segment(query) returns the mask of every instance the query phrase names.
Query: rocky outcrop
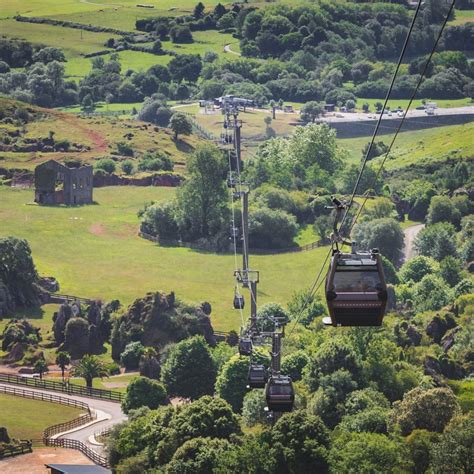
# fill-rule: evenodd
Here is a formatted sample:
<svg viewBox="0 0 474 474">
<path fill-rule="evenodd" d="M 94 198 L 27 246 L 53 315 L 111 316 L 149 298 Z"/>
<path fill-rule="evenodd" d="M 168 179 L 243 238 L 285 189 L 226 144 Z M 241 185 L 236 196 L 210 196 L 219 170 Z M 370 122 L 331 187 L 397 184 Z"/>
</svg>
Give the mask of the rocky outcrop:
<svg viewBox="0 0 474 474">
<path fill-rule="evenodd" d="M 461 325 L 456 327 L 446 332 L 444 336 L 441 341 L 441 345 L 444 351 L 444 352 L 448 352 L 451 348 L 456 342 L 457 336 L 462 329 Z"/>
<path fill-rule="evenodd" d="M 445 334 L 448 330 L 454 328 L 456 324 L 453 314 L 447 312 L 442 315 L 438 314 L 434 316 L 432 320 L 429 323 L 426 329 L 426 334 L 432 338 L 434 342 L 440 344 L 441 340 Z"/>
</svg>

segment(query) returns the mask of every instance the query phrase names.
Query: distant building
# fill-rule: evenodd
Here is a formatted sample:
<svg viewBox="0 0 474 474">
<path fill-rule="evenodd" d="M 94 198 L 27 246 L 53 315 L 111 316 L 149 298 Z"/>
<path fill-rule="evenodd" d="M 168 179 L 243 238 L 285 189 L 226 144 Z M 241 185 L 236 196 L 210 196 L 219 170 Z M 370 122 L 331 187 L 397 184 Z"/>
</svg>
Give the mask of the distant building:
<svg viewBox="0 0 474 474">
<path fill-rule="evenodd" d="M 214 99 L 214 105 L 222 107 L 228 106 L 235 107 L 247 107 L 247 106 L 251 107 L 255 105 L 255 101 L 248 99 L 243 98 L 232 95 L 224 95 L 226 96 L 219 97 Z"/>
<path fill-rule="evenodd" d="M 283 110 L 286 113 L 293 113 L 294 111 L 293 106 L 291 105 L 284 105 Z"/>
<path fill-rule="evenodd" d="M 73 205 L 78 204 L 89 204 L 93 202 L 93 170 L 92 166 L 84 166 L 77 168 L 70 168 L 54 160 L 50 160 L 35 167 L 35 202 L 48 205 L 61 204 Z"/>
<path fill-rule="evenodd" d="M 83 465 L 61 464 L 45 464 L 46 468 L 50 469 L 51 474 L 111 474 L 112 471 L 103 467 L 95 465 Z"/>
<path fill-rule="evenodd" d="M 334 112 L 335 110 L 335 104 L 325 104 L 324 106 L 325 112 Z"/>
</svg>

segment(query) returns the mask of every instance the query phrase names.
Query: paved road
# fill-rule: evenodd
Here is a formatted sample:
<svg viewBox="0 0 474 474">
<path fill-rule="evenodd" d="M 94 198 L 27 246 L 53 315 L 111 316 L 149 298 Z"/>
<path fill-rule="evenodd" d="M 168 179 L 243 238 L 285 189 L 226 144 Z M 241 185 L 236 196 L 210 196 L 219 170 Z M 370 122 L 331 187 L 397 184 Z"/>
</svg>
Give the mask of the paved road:
<svg viewBox="0 0 474 474">
<path fill-rule="evenodd" d="M 406 261 L 414 256 L 414 251 L 413 247 L 414 241 L 418 233 L 424 228 L 424 224 L 418 224 L 411 226 L 404 229 L 405 238 L 404 257 L 404 261 Z"/>
<path fill-rule="evenodd" d="M 96 432 L 110 427 L 127 419 L 126 415 L 122 412 L 120 403 L 112 402 L 88 397 L 84 397 L 73 395 L 68 395 L 64 393 L 56 392 L 29 387 L 25 387 L 12 384 L 0 383 L 0 386 L 22 388 L 30 391 L 47 394 L 54 394 L 66 398 L 86 403 L 91 409 L 99 410 L 110 415 L 110 419 L 105 420 L 98 422 L 86 427 L 59 437 L 60 438 L 65 438 L 74 439 L 82 442 L 102 455 L 102 446 L 93 445 L 89 442 L 88 438 Z"/>
</svg>

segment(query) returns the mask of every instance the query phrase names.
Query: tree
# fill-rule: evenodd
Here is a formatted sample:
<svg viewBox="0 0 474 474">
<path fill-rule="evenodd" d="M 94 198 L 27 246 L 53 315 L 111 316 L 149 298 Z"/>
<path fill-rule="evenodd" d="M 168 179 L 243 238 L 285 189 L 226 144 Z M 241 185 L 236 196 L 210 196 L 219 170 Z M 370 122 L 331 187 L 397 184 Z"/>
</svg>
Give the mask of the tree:
<svg viewBox="0 0 474 474">
<path fill-rule="evenodd" d="M 292 353 L 287 356 L 283 357 L 281 364 L 282 373 L 291 377 L 292 381 L 298 381 L 302 379 L 303 370 L 307 365 L 309 361 L 308 355 L 302 350 L 299 350 Z"/>
<path fill-rule="evenodd" d="M 292 320 L 299 318 L 300 323 L 307 327 L 317 318 L 326 314 L 326 309 L 319 296 L 312 293 L 309 288 L 295 292 L 288 304 L 288 311 Z"/>
<path fill-rule="evenodd" d="M 173 43 L 193 43 L 194 40 L 192 34 L 191 29 L 186 25 L 174 25 L 170 30 L 169 34 Z"/>
<path fill-rule="evenodd" d="M 34 371 L 40 375 L 40 380 L 42 380 L 43 374 L 49 371 L 48 366 L 44 358 L 39 358 L 34 365 Z"/>
<path fill-rule="evenodd" d="M 227 225 L 228 219 L 227 196 L 227 190 L 222 178 L 225 174 L 225 165 L 222 155 L 216 147 L 209 145 L 203 145 L 198 147 L 188 160 L 189 179 L 179 188 L 177 198 L 177 220 L 183 240 L 214 236 Z"/>
<path fill-rule="evenodd" d="M 460 260 L 457 259 L 451 256 L 446 256 L 440 263 L 440 274 L 444 281 L 451 287 L 456 286 L 462 278 L 462 268 Z"/>
<path fill-rule="evenodd" d="M 414 430 L 405 440 L 411 457 L 413 473 L 416 474 L 424 474 L 430 466 L 431 462 L 431 454 L 430 452 L 434 443 L 438 440 L 440 434 L 421 429 L 423 430 Z"/>
<path fill-rule="evenodd" d="M 314 123 L 317 118 L 324 113 L 324 107 L 322 103 L 314 101 L 310 101 L 301 107 L 301 116 L 302 120 L 306 122 L 310 122 Z"/>
<path fill-rule="evenodd" d="M 416 283 L 422 280 L 423 277 L 427 275 L 433 274 L 439 271 L 439 266 L 437 262 L 430 257 L 422 256 L 417 256 L 412 258 L 402 265 L 399 272 L 399 278 L 403 283 L 407 283 L 411 282 Z"/>
<path fill-rule="evenodd" d="M 95 163 L 95 169 L 101 169 L 110 174 L 114 173 L 116 169 L 116 166 L 115 161 L 109 158 L 102 158 Z"/>
<path fill-rule="evenodd" d="M 126 414 L 135 409 L 145 406 L 151 409 L 155 409 L 162 405 L 166 404 L 167 400 L 166 390 L 162 384 L 155 380 L 150 379 L 146 377 L 136 377 L 128 384 L 125 396 L 122 402 L 122 409 Z"/>
<path fill-rule="evenodd" d="M 81 103 L 81 109 L 86 113 L 92 113 L 95 109 L 95 104 L 91 94 L 87 94 L 83 99 Z"/>
<path fill-rule="evenodd" d="M 387 429 L 389 410 L 379 407 L 373 407 L 375 408 L 370 408 L 351 415 L 344 415 L 341 420 L 338 426 L 339 429 L 350 432 L 365 432 L 387 434 Z"/>
<path fill-rule="evenodd" d="M 154 123 L 162 127 L 168 127 L 170 119 L 172 115 L 172 112 L 163 100 L 156 98 L 151 97 L 147 97 L 144 101 L 142 107 L 139 112 L 138 119 L 144 121 Z"/>
<path fill-rule="evenodd" d="M 343 433 L 335 439 L 329 455 L 330 472 L 336 474 L 348 474 L 355 471 L 368 473 L 397 472 L 403 466 L 404 460 L 403 446 L 391 439 L 381 434 L 371 433 Z"/>
<path fill-rule="evenodd" d="M 128 370 L 137 369 L 139 364 L 140 359 L 145 352 L 145 347 L 138 341 L 134 341 L 126 345 L 124 350 L 121 355 L 120 360 L 123 366 Z"/>
<path fill-rule="evenodd" d="M 387 218 L 382 218 L 356 224 L 353 231 L 353 238 L 361 249 L 368 250 L 375 248 L 379 249 L 380 253 L 394 263 L 398 263 L 404 243 L 404 235 L 399 223 L 393 219 Z"/>
<path fill-rule="evenodd" d="M 213 393 L 216 376 L 214 365 L 209 349 L 206 342 L 202 336 L 197 336 L 181 341 L 171 348 L 165 361 L 162 367 L 161 378 L 170 396 L 178 396 L 192 399 L 196 399 L 204 395 Z"/>
<path fill-rule="evenodd" d="M 275 328 L 275 322 L 278 322 L 281 326 L 281 324 L 285 324 L 289 321 L 289 317 L 283 307 L 277 303 L 266 303 L 265 305 L 261 306 L 257 313 L 257 326 L 260 331 L 273 331 Z"/>
<path fill-rule="evenodd" d="M 435 224 L 439 222 L 449 222 L 458 227 L 460 223 L 461 218 L 461 214 L 458 209 L 454 205 L 452 200 L 447 196 L 434 196 L 431 200 L 428 212 L 427 219 L 428 224 Z"/>
<path fill-rule="evenodd" d="M 473 472 L 474 468 L 474 459 L 472 450 L 474 445 L 474 417 L 471 412 L 465 415 L 454 418 L 445 429 L 438 442 L 432 445 L 431 454 L 431 465 L 435 473 L 451 472 L 454 473 L 466 473 Z"/>
<path fill-rule="evenodd" d="M 132 160 L 128 159 L 124 161 L 123 161 L 121 165 L 122 171 L 127 175 L 131 175 L 133 172 L 134 168 L 134 164 Z"/>
<path fill-rule="evenodd" d="M 190 135 L 192 132 L 192 123 L 188 117 L 184 113 L 176 112 L 172 115 L 169 126 L 173 130 L 174 134 L 174 139 L 178 141 L 178 134 Z"/>
<path fill-rule="evenodd" d="M 327 471 L 330 440 L 328 431 L 319 417 L 308 414 L 302 410 L 297 410 L 290 413 L 285 413 L 275 424 L 271 432 L 271 438 L 272 442 L 271 453 L 279 472 L 310 473 Z"/>
<path fill-rule="evenodd" d="M 108 371 L 104 363 L 94 355 L 86 355 L 75 365 L 71 368 L 70 374 L 74 377 L 79 377 L 84 378 L 87 388 L 91 389 L 93 384 L 93 379 L 99 377 L 99 378 L 108 377 Z"/>
<path fill-rule="evenodd" d="M 242 418 L 246 426 L 252 427 L 259 423 L 262 424 L 268 424 L 268 414 L 265 410 L 266 406 L 266 401 L 263 390 L 251 390 L 245 394 L 243 401 L 242 414 Z"/>
<path fill-rule="evenodd" d="M 88 322 L 80 316 L 69 318 L 65 328 L 65 333 L 64 348 L 70 355 L 73 360 L 79 359 L 89 352 L 89 341 L 90 331 Z"/>
<path fill-rule="evenodd" d="M 140 359 L 139 365 L 139 369 L 140 375 L 153 379 L 159 379 L 161 371 L 161 366 L 158 359 L 158 354 L 156 350 L 152 347 L 146 347 L 143 354 Z"/>
<path fill-rule="evenodd" d="M 64 381 L 64 375 L 66 367 L 66 366 L 70 364 L 71 359 L 68 353 L 63 351 L 57 353 L 55 363 L 60 367 L 63 381 Z"/>
<path fill-rule="evenodd" d="M 207 474 L 213 472 L 222 466 L 222 459 L 226 457 L 233 446 L 226 439 L 221 439 L 203 438 L 199 437 L 188 440 L 176 450 L 171 460 L 166 467 L 166 472 L 170 474 Z"/>
<path fill-rule="evenodd" d="M 178 55 L 173 58 L 170 62 L 168 66 L 169 71 L 173 79 L 177 82 L 185 81 L 190 82 L 196 82 L 200 75 L 202 67 L 202 63 L 201 59 L 199 55 L 188 55 Z"/>
<path fill-rule="evenodd" d="M 236 413 L 241 411 L 246 390 L 248 370 L 248 366 L 249 362 L 247 358 L 236 355 L 223 365 L 220 373 L 217 378 L 216 385 L 216 394 L 228 402 Z"/>
<path fill-rule="evenodd" d="M 414 248 L 419 254 L 431 257 L 438 261 L 443 260 L 447 255 L 456 256 L 455 228 L 452 224 L 443 222 L 427 226 L 419 232 L 414 242 Z"/>
<path fill-rule="evenodd" d="M 277 105 L 276 101 L 272 99 L 269 104 L 272 111 L 272 119 L 275 120 L 276 118 L 276 109 Z"/>
<path fill-rule="evenodd" d="M 419 311 L 439 310 L 450 302 L 452 298 L 451 292 L 449 288 L 439 276 L 435 275 L 426 275 L 422 280 L 413 286 L 413 301 L 415 308 Z"/>
<path fill-rule="evenodd" d="M 401 433 L 405 436 L 409 434 L 415 429 L 424 429 L 431 431 L 442 432 L 445 427 L 452 418 L 460 412 L 459 404 L 453 392 L 448 388 L 434 388 L 425 390 L 421 388 L 415 388 L 405 394 L 402 401 L 395 401 L 392 416 L 392 422 L 399 426 Z"/>
</svg>

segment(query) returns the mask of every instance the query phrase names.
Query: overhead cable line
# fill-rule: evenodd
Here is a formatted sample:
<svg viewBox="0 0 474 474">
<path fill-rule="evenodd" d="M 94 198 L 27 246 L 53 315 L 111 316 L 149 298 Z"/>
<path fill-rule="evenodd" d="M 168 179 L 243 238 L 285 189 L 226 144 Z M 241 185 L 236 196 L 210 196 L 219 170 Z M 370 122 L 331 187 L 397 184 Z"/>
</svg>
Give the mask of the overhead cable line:
<svg viewBox="0 0 474 474">
<path fill-rule="evenodd" d="M 413 102 L 426 74 L 429 65 L 436 50 L 445 27 L 454 8 L 455 0 L 452 0 L 449 10 L 439 32 L 435 42 L 422 71 L 402 118 L 390 143 L 388 150 L 385 152 L 384 157 L 378 170 L 374 181 L 374 185 L 379 178 L 383 169 L 385 163 L 389 155 L 397 137 L 403 125 L 409 109 Z M 349 230 L 348 234 L 349 236 L 366 203 L 368 199 L 368 195 L 367 195 L 358 210 Z"/>
</svg>

